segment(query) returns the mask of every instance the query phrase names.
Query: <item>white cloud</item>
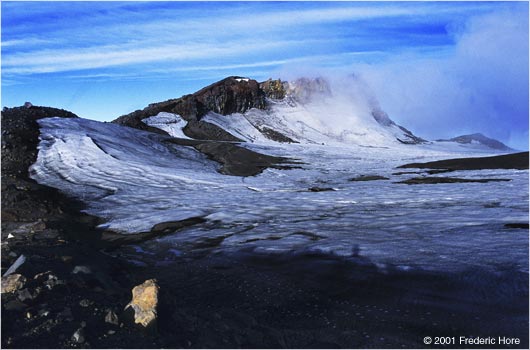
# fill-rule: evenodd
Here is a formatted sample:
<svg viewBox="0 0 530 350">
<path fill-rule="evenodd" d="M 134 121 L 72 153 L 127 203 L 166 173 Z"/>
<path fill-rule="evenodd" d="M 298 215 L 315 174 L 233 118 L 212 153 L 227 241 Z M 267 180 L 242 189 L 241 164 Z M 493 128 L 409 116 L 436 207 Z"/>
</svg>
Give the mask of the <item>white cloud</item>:
<svg viewBox="0 0 530 350">
<path fill-rule="evenodd" d="M 358 65 L 354 68 L 371 84 L 379 97 L 383 108 L 394 118 L 420 135 L 430 138 L 452 137 L 462 133 L 481 132 L 504 141 L 518 140 L 514 147 L 527 148 L 528 142 L 520 144 L 524 137 L 518 134 L 528 132 L 528 12 L 525 16 L 511 11 L 506 11 L 472 18 L 456 37 L 457 43 L 453 53 L 437 58 L 427 58 L 412 54 L 405 54 L 380 64 Z"/>
</svg>

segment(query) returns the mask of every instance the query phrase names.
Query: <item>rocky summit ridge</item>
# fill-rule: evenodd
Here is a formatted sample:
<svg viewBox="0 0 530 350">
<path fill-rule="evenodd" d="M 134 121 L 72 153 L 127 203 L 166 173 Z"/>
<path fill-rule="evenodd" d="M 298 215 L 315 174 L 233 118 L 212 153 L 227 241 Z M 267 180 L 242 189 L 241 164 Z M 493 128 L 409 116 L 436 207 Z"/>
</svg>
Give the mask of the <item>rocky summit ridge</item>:
<svg viewBox="0 0 530 350">
<path fill-rule="evenodd" d="M 332 96 L 332 90 L 327 79 L 321 77 L 313 78 L 300 78 L 293 81 L 286 81 L 269 79 L 260 83 L 253 79 L 237 76 L 230 76 L 201 89 L 194 93 L 177 98 L 150 104 L 145 108 L 120 117 L 112 122 L 118 124 L 144 130 L 166 134 L 161 130 L 147 125 L 142 120 L 157 115 L 162 112 L 176 114 L 188 123 L 183 129 L 184 135 L 196 139 L 224 141 L 244 141 L 218 126 L 203 120 L 204 116 L 211 112 L 224 116 L 235 114 L 242 114 L 252 109 L 267 110 L 274 101 L 288 101 L 292 104 L 305 104 L 315 99 L 324 98 Z M 403 132 L 404 138 L 396 138 L 399 142 L 409 144 L 421 143 L 426 141 L 392 121 L 380 107 L 378 103 L 373 103 L 371 115 L 381 126 L 396 126 Z M 266 138 L 281 142 L 297 142 L 276 130 L 267 128 L 260 130 Z"/>
</svg>

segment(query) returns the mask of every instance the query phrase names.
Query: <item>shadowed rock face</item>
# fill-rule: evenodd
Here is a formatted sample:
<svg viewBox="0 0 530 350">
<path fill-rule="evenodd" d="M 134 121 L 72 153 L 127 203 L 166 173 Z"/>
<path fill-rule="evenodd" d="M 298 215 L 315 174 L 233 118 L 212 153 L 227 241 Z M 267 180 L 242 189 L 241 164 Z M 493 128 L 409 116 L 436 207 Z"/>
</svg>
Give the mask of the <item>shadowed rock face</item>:
<svg viewBox="0 0 530 350">
<path fill-rule="evenodd" d="M 188 121 L 193 120 L 200 120 L 204 115 L 210 111 L 220 114 L 225 115 L 236 113 L 243 113 L 252 108 L 265 109 L 265 94 L 260 88 L 260 84 L 256 81 L 251 79 L 236 77 L 229 77 L 210 85 L 192 94 L 186 95 L 179 98 L 151 104 L 143 110 L 138 110 L 132 113 L 120 117 L 113 121 L 115 123 L 128 126 L 135 127 L 139 126 L 145 130 L 147 126 L 141 126 L 141 119 L 156 115 L 161 112 L 165 112 L 178 114 L 184 119 Z"/>
<path fill-rule="evenodd" d="M 208 112 L 212 111 L 219 114 L 226 115 L 237 113 L 243 113 L 252 108 L 265 109 L 265 94 L 260 88 L 259 83 L 253 79 L 234 77 L 229 77 L 202 89 L 192 95 L 196 103 L 196 118 L 199 119 Z M 191 115 L 190 111 L 183 111 L 182 115 Z"/>
</svg>

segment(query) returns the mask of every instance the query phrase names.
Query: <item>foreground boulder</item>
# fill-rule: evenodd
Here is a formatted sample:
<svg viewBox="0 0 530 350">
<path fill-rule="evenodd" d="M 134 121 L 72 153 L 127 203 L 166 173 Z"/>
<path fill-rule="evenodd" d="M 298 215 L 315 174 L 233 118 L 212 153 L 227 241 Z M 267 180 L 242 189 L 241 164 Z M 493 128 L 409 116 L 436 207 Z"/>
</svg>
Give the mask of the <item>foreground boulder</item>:
<svg viewBox="0 0 530 350">
<path fill-rule="evenodd" d="M 155 279 L 150 279 L 132 289 L 133 296 L 131 302 L 124 309 L 132 308 L 134 311 L 134 322 L 146 328 L 156 326 L 158 298 L 159 287 Z"/>
<path fill-rule="evenodd" d="M 1 293 L 10 293 L 18 290 L 23 288 L 26 282 L 26 278 L 23 276 L 19 274 L 12 274 L 1 278 Z"/>
</svg>

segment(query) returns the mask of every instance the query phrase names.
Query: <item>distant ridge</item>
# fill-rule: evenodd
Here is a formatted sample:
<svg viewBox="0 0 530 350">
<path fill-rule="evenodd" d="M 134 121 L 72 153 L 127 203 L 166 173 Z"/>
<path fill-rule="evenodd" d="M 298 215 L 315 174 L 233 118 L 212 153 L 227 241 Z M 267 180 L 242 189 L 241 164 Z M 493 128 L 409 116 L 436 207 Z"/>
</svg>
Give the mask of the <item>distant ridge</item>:
<svg viewBox="0 0 530 350">
<path fill-rule="evenodd" d="M 503 151 L 515 151 L 503 143 L 497 140 L 487 137 L 480 133 L 473 133 L 475 134 L 463 135 L 459 136 L 449 139 L 440 139 L 435 141 L 442 142 L 455 142 L 463 144 L 467 144 L 478 143 L 493 149 Z"/>
</svg>

